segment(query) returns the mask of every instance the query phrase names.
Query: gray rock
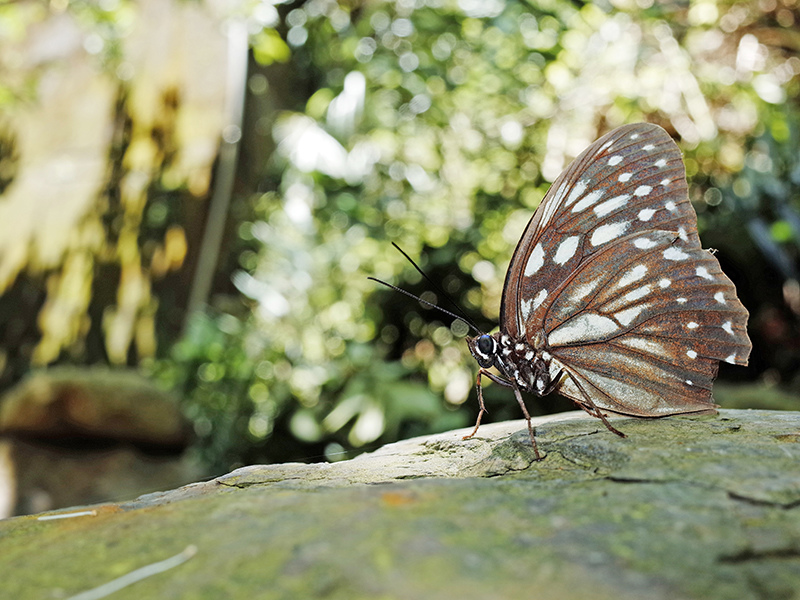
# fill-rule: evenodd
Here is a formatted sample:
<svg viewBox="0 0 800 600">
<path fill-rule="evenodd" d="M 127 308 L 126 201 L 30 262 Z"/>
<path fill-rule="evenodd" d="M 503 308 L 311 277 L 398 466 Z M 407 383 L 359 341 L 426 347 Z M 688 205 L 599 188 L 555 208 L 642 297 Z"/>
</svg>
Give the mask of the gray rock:
<svg viewBox="0 0 800 600">
<path fill-rule="evenodd" d="M 202 477 L 202 470 L 184 452 L 192 440 L 191 425 L 181 412 L 176 398 L 162 390 L 133 370 L 100 368 L 56 367 L 34 373 L 0 397 L 0 518 L 100 501 L 109 498 L 127 498 L 162 486 L 174 487 Z"/>
<path fill-rule="evenodd" d="M 744 599 L 800 598 L 800 412 L 723 410 L 719 416 L 653 420 L 615 419 L 615 424 L 629 436 L 620 440 L 596 420 L 576 413 L 537 420 L 537 438 L 545 460 L 534 462 L 523 421 L 483 426 L 477 439 L 463 441 L 458 431 L 396 443 L 350 461 L 331 464 L 289 464 L 246 467 L 214 480 L 118 504 L 90 506 L 85 515 L 45 521 L 36 516 L 0 521 L 0 580 L 7 598 L 63 598 L 108 583 L 136 582 L 116 593 L 113 598 L 469 598 L 663 598 Z"/>
</svg>

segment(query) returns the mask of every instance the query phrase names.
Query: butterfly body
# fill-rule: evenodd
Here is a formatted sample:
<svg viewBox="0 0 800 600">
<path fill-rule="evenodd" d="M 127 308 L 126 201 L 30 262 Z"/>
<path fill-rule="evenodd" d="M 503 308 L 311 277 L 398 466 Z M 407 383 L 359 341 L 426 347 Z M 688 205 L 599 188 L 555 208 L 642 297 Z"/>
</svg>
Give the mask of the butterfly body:
<svg viewBox="0 0 800 600">
<path fill-rule="evenodd" d="M 522 390 L 542 395 L 551 388 L 553 378 L 550 369 L 552 357 L 544 347 L 543 336 L 538 348 L 531 345 L 524 339 L 512 339 L 509 335 L 502 333 L 497 333 L 492 336 L 486 335 L 479 336 L 469 341 L 471 351 L 483 368 L 490 368 L 494 366 L 508 380 L 512 380 Z"/>
<path fill-rule="evenodd" d="M 653 417 L 714 411 L 711 388 L 720 360 L 746 366 L 751 346 L 746 331 L 748 313 L 738 300 L 733 283 L 723 274 L 713 253 L 701 248 L 694 209 L 689 201 L 681 151 L 662 128 L 644 123 L 620 127 L 589 146 L 556 180 L 530 221 L 514 253 L 506 277 L 500 313 L 500 331 L 490 336 L 485 333 L 469 340 L 469 348 L 481 367 L 477 382 L 482 416 L 481 376 L 513 389 L 528 421 L 532 444 L 536 447 L 529 416 L 521 396 L 522 390 L 542 396 L 554 391 L 573 400 L 615 432 L 603 411 L 638 417 Z M 488 370 L 495 366 L 499 376 Z"/>
</svg>

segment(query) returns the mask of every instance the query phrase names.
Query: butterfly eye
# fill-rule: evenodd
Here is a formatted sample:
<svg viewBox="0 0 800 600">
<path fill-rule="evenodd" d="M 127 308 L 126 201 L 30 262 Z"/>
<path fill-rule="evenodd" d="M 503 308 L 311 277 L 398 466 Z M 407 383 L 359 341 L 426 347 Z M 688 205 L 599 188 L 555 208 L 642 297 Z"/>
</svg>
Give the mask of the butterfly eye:
<svg viewBox="0 0 800 600">
<path fill-rule="evenodd" d="M 491 366 L 494 362 L 494 357 L 496 353 L 496 342 L 493 337 L 486 335 L 481 335 L 476 342 L 476 348 L 479 356 L 477 357 L 482 367 L 487 368 Z"/>
</svg>

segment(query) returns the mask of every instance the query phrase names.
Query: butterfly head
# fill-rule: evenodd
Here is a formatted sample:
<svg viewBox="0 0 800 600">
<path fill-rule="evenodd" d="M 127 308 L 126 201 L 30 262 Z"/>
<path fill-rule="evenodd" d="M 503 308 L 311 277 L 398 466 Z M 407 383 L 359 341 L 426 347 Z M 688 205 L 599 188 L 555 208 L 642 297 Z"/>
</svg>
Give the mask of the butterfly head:
<svg viewBox="0 0 800 600">
<path fill-rule="evenodd" d="M 498 345 L 497 341 L 493 336 L 486 334 L 482 334 L 474 338 L 468 340 L 468 345 L 472 354 L 481 367 L 485 368 L 489 368 L 495 365 L 498 351 Z"/>
</svg>

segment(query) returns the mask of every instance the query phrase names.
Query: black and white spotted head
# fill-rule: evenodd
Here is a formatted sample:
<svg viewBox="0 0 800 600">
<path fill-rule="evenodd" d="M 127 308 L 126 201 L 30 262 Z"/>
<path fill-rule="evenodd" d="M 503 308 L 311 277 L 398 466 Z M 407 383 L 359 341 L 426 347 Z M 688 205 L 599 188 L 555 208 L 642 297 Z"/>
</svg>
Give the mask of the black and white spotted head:
<svg viewBox="0 0 800 600">
<path fill-rule="evenodd" d="M 499 346 L 498 341 L 495 336 L 499 336 L 499 334 L 492 335 L 482 334 L 468 340 L 468 346 L 473 356 L 481 367 L 487 369 L 498 365 L 498 358 Z"/>
</svg>

